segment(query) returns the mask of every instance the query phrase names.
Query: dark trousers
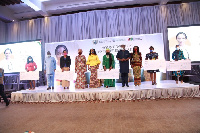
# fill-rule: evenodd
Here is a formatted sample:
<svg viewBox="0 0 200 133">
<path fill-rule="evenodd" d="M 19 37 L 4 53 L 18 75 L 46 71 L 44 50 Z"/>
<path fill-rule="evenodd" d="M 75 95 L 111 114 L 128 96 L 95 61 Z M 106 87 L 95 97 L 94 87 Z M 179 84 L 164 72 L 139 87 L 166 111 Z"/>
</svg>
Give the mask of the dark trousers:
<svg viewBox="0 0 200 133">
<path fill-rule="evenodd" d="M 2 96 L 2 97 L 4 101 L 4 102 L 8 103 L 8 101 L 6 95 L 4 93 L 4 85 L 2 84 L 0 84 L 0 96 Z"/>
<path fill-rule="evenodd" d="M 128 85 L 128 73 L 121 73 L 122 82 L 122 86 L 125 86 L 125 84 Z"/>
</svg>

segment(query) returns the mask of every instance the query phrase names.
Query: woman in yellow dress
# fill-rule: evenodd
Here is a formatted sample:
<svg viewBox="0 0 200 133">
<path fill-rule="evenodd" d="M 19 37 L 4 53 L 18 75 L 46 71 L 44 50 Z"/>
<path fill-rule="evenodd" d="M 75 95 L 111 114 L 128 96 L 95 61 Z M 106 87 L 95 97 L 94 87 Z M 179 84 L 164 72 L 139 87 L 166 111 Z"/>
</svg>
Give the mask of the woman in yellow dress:
<svg viewBox="0 0 200 133">
<path fill-rule="evenodd" d="M 98 57 L 96 53 L 95 49 L 90 49 L 90 51 L 88 59 L 86 63 L 87 66 L 88 64 L 88 70 L 92 71 L 91 72 L 90 80 L 90 84 L 89 87 L 92 88 L 96 88 L 100 87 L 100 81 L 101 80 L 97 79 L 97 69 L 98 69 L 101 62 Z"/>
</svg>

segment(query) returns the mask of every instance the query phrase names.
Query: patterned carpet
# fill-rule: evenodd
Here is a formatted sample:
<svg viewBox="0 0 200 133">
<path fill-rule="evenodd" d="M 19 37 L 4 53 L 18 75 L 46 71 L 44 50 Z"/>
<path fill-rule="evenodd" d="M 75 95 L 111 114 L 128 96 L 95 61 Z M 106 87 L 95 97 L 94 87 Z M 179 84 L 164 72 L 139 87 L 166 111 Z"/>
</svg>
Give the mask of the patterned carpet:
<svg viewBox="0 0 200 133">
<path fill-rule="evenodd" d="M 200 98 L 193 98 L 191 99 L 182 99 L 160 100 L 156 100 L 128 102 L 120 102 L 120 101 L 105 103 L 72 103 L 40 104 L 12 104 L 6 108 L 4 102 L 2 105 L 0 102 L 0 133 L 23 133 L 26 131 L 33 131 L 36 133 L 200 133 Z"/>
</svg>

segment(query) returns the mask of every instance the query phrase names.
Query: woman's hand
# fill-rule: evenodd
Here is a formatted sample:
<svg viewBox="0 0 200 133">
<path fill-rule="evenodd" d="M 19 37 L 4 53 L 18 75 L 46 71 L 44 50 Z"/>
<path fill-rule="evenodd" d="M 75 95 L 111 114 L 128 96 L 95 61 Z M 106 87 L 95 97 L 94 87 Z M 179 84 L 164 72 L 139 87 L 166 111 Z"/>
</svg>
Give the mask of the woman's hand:
<svg viewBox="0 0 200 133">
<path fill-rule="evenodd" d="M 112 69 L 112 65 L 109 69 L 110 71 Z"/>
<path fill-rule="evenodd" d="M 104 71 L 106 71 L 106 67 L 104 65 Z"/>
</svg>

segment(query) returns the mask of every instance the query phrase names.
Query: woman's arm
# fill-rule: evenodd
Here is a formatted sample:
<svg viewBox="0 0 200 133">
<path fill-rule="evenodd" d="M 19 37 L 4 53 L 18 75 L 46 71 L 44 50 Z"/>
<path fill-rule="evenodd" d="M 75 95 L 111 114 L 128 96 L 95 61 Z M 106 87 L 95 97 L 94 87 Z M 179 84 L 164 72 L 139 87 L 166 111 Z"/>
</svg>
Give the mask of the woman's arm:
<svg viewBox="0 0 200 133">
<path fill-rule="evenodd" d="M 37 68 L 37 66 L 35 62 L 33 63 L 34 65 L 34 72 Z"/>
</svg>

